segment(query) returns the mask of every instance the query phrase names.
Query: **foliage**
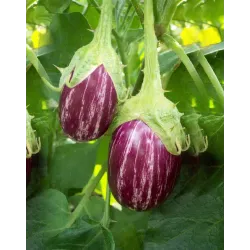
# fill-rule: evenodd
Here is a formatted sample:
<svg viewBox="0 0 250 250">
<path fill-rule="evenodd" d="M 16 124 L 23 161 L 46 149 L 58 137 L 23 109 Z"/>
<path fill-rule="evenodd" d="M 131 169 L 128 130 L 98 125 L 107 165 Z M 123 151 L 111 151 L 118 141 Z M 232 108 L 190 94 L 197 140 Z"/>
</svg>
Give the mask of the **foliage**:
<svg viewBox="0 0 250 250">
<path fill-rule="evenodd" d="M 170 24 L 169 34 L 182 45 L 205 87 L 207 95 L 206 99 L 199 93 L 189 72 L 173 49 L 166 46 L 159 37 L 159 60 L 163 86 L 168 91 L 164 94 L 176 104 L 180 112 L 187 114 L 199 113 L 198 124 L 208 138 L 208 150 L 199 156 L 199 161 L 188 154 L 184 154 L 181 174 L 173 193 L 164 204 L 148 212 L 135 212 L 122 207 L 111 197 L 110 225 L 109 229 L 102 224 L 103 213 L 105 209 L 107 175 L 104 175 L 94 192 L 86 202 L 79 218 L 71 226 L 67 226 L 75 209 L 83 197 L 86 184 L 107 162 L 110 136 L 105 136 L 98 140 L 84 143 L 75 143 L 63 134 L 58 119 L 58 106 L 59 94 L 46 87 L 36 70 L 27 58 L 26 63 L 27 79 L 26 83 L 27 109 L 33 117 L 32 126 L 41 140 L 41 150 L 32 173 L 31 181 L 27 188 L 27 249 L 122 249 L 223 249 L 223 154 L 224 122 L 223 107 L 211 82 L 199 61 L 198 54 L 201 50 L 224 88 L 224 69 L 223 0 L 209 1 L 190 0 L 182 3 L 178 6 Z M 37 1 L 27 0 L 26 5 L 27 27 L 27 42 L 33 49 L 46 71 L 54 86 L 58 87 L 60 72 L 56 67 L 63 68 L 67 66 L 76 50 L 91 41 L 99 19 L 101 1 L 71 0 L 58 1 L 54 0 L 41 0 Z M 144 48 L 142 19 L 143 9 L 142 1 L 114 0 L 115 6 L 113 16 L 113 32 L 112 43 L 123 63 L 127 82 L 131 89 L 139 86 L 143 75 Z M 159 0 L 154 8 L 155 19 L 159 25 L 168 0 Z M 135 8 L 134 1 L 138 4 L 139 11 Z"/>
</svg>

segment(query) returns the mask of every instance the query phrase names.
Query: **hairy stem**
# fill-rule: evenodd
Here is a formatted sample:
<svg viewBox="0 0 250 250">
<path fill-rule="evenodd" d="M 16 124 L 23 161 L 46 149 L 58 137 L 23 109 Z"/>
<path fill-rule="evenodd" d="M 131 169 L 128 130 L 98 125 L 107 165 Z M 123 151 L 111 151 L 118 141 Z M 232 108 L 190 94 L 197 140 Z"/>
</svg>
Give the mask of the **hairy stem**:
<svg viewBox="0 0 250 250">
<path fill-rule="evenodd" d="M 162 37 L 162 38 L 166 45 L 172 49 L 180 58 L 183 63 L 186 67 L 194 82 L 201 95 L 207 98 L 207 93 L 203 82 L 193 64 L 189 58 L 186 54 L 184 50 L 180 44 L 172 37 L 166 34 Z"/>
<path fill-rule="evenodd" d="M 100 42 L 101 44 L 102 45 L 100 46 L 111 45 L 111 41 L 112 23 L 112 13 L 113 7 L 112 0 L 103 0 L 103 3 L 101 9 L 101 13 L 99 23 L 94 35 L 94 39 L 92 40 L 96 40 Z"/>
<path fill-rule="evenodd" d="M 157 43 L 157 39 L 155 33 L 154 26 L 153 5 L 152 0 L 145 0 L 144 5 L 145 3 L 145 8 L 144 12 L 145 16 L 144 24 L 145 36 L 144 34 L 145 40 L 144 38 L 145 44 L 145 60 L 144 79 L 141 91 L 145 91 L 149 93 L 153 93 L 157 92 L 162 91 L 161 81 L 160 76 L 160 69 L 158 60 Z"/>
<path fill-rule="evenodd" d="M 86 186 L 85 193 L 85 194 L 79 203 L 76 208 L 71 215 L 71 217 L 65 228 L 68 228 L 72 226 L 76 220 L 80 215 L 83 209 L 97 185 L 101 179 L 104 174 L 106 170 L 106 165 L 103 165 L 97 176 L 95 178 L 91 178 Z"/>
<path fill-rule="evenodd" d="M 221 103 L 222 107 L 224 106 L 224 91 L 218 79 L 211 66 L 207 60 L 206 58 L 200 50 L 198 53 L 198 60 L 199 62 L 202 66 L 204 70 L 211 82 L 214 88 L 215 89 Z"/>
</svg>

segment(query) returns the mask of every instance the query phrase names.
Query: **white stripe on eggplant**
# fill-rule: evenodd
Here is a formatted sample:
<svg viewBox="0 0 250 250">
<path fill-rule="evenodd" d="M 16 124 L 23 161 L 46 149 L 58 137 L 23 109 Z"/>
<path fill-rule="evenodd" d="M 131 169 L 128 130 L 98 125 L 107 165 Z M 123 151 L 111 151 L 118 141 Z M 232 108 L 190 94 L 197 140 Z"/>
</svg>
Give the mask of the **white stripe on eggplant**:
<svg viewBox="0 0 250 250">
<path fill-rule="evenodd" d="M 83 110 L 84 112 L 85 96 L 86 92 L 89 86 L 90 79 L 91 79 L 90 75 L 89 75 L 86 80 L 87 81 L 85 85 L 86 85 L 83 93 L 81 97 L 82 102 L 81 103 L 81 109 L 78 116 L 78 128 L 76 130 L 76 136 L 79 140 L 80 139 L 83 137 L 81 136 L 87 132 L 85 131 L 84 133 L 85 123 L 85 122 L 83 118 L 84 115 Z"/>
<path fill-rule="evenodd" d="M 103 83 L 102 85 L 101 83 L 99 87 L 101 87 L 98 92 L 97 99 L 95 95 L 92 99 L 92 100 L 89 106 L 89 112 L 87 115 L 86 119 L 82 119 L 84 118 L 79 116 L 80 121 L 81 121 L 78 128 L 79 134 L 81 134 L 81 136 L 88 137 L 89 135 L 89 128 L 93 123 L 93 119 L 96 113 L 103 115 L 96 110 L 96 109 L 98 105 L 96 105 L 96 101 L 97 103 L 99 98 L 103 93 L 104 89 Z M 102 74 L 98 74 L 98 78 L 97 82 L 101 82 L 102 79 L 100 79 L 101 75 Z M 105 84 L 105 88 L 106 90 L 106 86 Z M 85 91 L 84 94 L 85 96 Z M 84 100 L 84 95 L 83 98 Z M 100 69 L 99 70 L 100 72 Z"/>
<path fill-rule="evenodd" d="M 141 140 L 139 140 L 137 148 L 136 157 L 135 157 L 133 169 L 134 169 L 133 184 L 133 192 L 134 190 L 132 198 L 132 204 L 134 204 L 134 207 L 137 208 L 138 194 L 138 188 L 136 187 L 137 183 L 136 181 L 137 177 L 137 170 L 136 172 L 137 168 L 137 163 L 138 153 L 140 149 Z"/>
<path fill-rule="evenodd" d="M 150 143 L 149 154 L 150 160 L 149 158 L 148 175 L 148 182 L 149 186 L 147 192 L 147 196 L 146 201 L 144 207 L 144 209 L 146 209 L 150 203 L 152 198 L 151 196 L 153 184 L 154 170 L 154 149 L 155 151 L 154 144 L 155 146 L 154 139 L 154 135 L 155 134 L 151 133 Z"/>
<path fill-rule="evenodd" d="M 158 184 L 157 188 L 158 194 L 156 195 L 155 204 L 154 202 L 155 206 L 158 202 L 159 198 L 162 194 L 162 190 L 163 184 L 161 182 L 161 173 L 160 158 L 162 147 L 159 147 L 159 152 L 157 152 L 157 167 L 158 165 L 157 172 L 157 182 Z"/>
<path fill-rule="evenodd" d="M 66 119 L 70 116 L 70 112 L 68 111 L 69 107 L 73 101 L 73 97 L 72 99 L 71 97 L 73 94 L 75 90 L 76 89 L 72 89 L 66 98 L 65 103 L 65 104 L 62 108 L 61 117 L 61 121 L 64 126 Z"/>
<path fill-rule="evenodd" d="M 118 172 L 118 181 L 117 185 L 118 189 L 118 194 L 121 198 L 121 195 L 123 183 L 124 182 L 123 179 L 125 168 L 126 163 L 127 161 L 127 157 L 131 149 L 133 144 L 133 140 L 132 140 L 134 135 L 136 131 L 136 127 L 137 127 L 139 123 L 136 123 L 136 124 L 131 133 L 130 134 L 125 147 L 124 153 L 121 157 L 122 161 L 121 162 L 121 166 Z"/>
<path fill-rule="evenodd" d="M 106 86 L 104 87 L 106 88 L 102 88 L 102 92 L 100 98 L 98 98 L 98 107 L 96 108 L 100 108 L 100 110 L 96 110 L 97 118 L 95 126 L 94 135 L 95 138 L 99 132 L 100 127 L 100 123 L 102 118 L 105 114 L 104 115 L 103 110 L 105 106 L 104 104 L 106 99 L 106 93 L 108 77 L 107 76 L 107 72 L 106 74 L 102 74 L 104 75 L 104 79 L 102 85 Z"/>
<path fill-rule="evenodd" d="M 114 158 L 113 157 L 113 149 L 117 147 L 116 146 L 117 140 L 119 143 L 120 138 L 124 133 L 124 132 L 123 130 L 120 134 L 120 130 L 122 130 L 122 126 L 119 128 L 118 128 L 115 140 L 113 141 L 111 145 L 112 145 L 111 148 L 110 152 L 109 161 L 110 163 L 110 159 Z M 112 173 L 112 171 L 109 172 Z M 111 174 L 110 175 L 111 177 Z"/>
<path fill-rule="evenodd" d="M 147 173 L 148 167 L 148 162 L 146 161 L 144 161 L 144 163 L 141 169 L 142 174 L 142 178 L 140 184 L 140 191 L 139 198 L 138 200 L 140 204 L 142 203 L 143 193 L 144 192 L 146 192 L 145 187 L 147 181 L 147 177 L 148 171 Z M 145 156 L 148 156 L 148 152 L 151 145 L 151 143 L 147 143 L 146 146 L 145 152 Z M 148 133 L 147 130 L 144 134 L 144 140 L 145 140 L 149 137 L 150 133 Z"/>
</svg>

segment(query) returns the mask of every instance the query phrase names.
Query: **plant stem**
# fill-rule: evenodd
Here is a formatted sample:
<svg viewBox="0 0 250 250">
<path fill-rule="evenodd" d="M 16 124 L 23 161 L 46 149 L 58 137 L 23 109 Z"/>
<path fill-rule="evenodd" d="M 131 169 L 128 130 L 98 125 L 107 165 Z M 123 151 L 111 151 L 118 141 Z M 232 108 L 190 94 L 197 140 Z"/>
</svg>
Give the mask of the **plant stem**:
<svg viewBox="0 0 250 250">
<path fill-rule="evenodd" d="M 110 209 L 110 190 L 109 185 L 107 180 L 106 191 L 106 197 L 105 208 L 103 217 L 102 221 L 102 225 L 107 228 L 109 227 L 110 221 L 109 213 Z"/>
<path fill-rule="evenodd" d="M 90 197 L 92 193 L 101 179 L 104 174 L 106 170 L 106 165 L 103 165 L 101 169 L 96 177 L 90 179 L 87 185 L 86 184 L 85 194 L 79 203 L 76 208 L 71 215 L 71 217 L 65 228 L 68 228 L 72 226 L 76 220 L 80 215 L 86 203 Z"/>
<path fill-rule="evenodd" d="M 160 69 L 158 60 L 157 43 L 154 27 L 153 5 L 152 0 L 145 0 L 144 2 L 145 6 L 144 15 L 145 13 L 144 25 L 145 35 L 144 33 L 145 40 L 144 38 L 145 44 L 145 61 L 144 78 L 141 90 L 142 92 L 144 91 L 152 94 L 153 97 L 153 93 L 157 92 L 162 91 L 162 88 L 160 76 Z"/>
<path fill-rule="evenodd" d="M 171 20 L 172 20 L 178 6 L 184 0 L 168 0 L 166 5 L 161 16 L 162 16 L 161 23 L 162 25 L 165 29 L 165 31 L 168 31 Z"/>
<path fill-rule="evenodd" d="M 138 0 L 130 0 L 133 5 L 136 12 L 140 20 L 142 26 L 143 26 L 144 20 L 144 15 L 142 10 L 139 4 L 138 5 Z M 152 10 L 153 12 L 153 9 Z"/>
<path fill-rule="evenodd" d="M 61 88 L 55 87 L 50 83 L 50 79 L 46 71 L 43 66 L 40 62 L 33 50 L 27 43 L 26 45 L 26 55 L 29 60 L 33 66 L 34 66 L 38 73 L 45 85 L 53 91 L 58 92 L 62 91 L 61 90 Z"/>
<path fill-rule="evenodd" d="M 122 42 L 121 38 L 120 37 L 117 32 L 113 29 L 112 28 L 112 33 L 116 40 L 117 44 L 117 45 L 119 52 L 122 63 L 124 66 L 124 72 L 126 85 L 128 88 L 129 84 L 129 81 L 127 65 L 127 57 L 123 48 L 124 48 Z M 96 9 L 100 14 L 100 9 L 96 2 L 93 0 L 88 0 L 88 2 L 92 4 Z M 112 13 L 111 14 L 112 16 Z M 111 40 L 110 41 L 111 43 Z"/>
<path fill-rule="evenodd" d="M 111 41 L 112 23 L 112 13 L 113 7 L 112 0 L 103 0 L 102 6 L 101 9 L 101 13 L 99 23 L 96 30 L 94 34 L 94 39 L 92 40 L 96 40 L 101 43 L 100 45 L 102 46 L 111 45 Z"/>
<path fill-rule="evenodd" d="M 169 35 L 165 34 L 162 38 L 166 45 L 172 49 L 180 58 L 183 63 L 186 67 L 194 82 L 201 95 L 207 98 L 207 93 L 203 82 L 193 64 L 187 55 L 182 47 L 174 38 Z"/>
<path fill-rule="evenodd" d="M 224 91 L 218 79 L 211 66 L 207 60 L 206 58 L 200 50 L 198 53 L 198 60 L 199 62 L 202 66 L 204 70 L 211 82 L 216 91 L 217 94 L 222 105 L 223 108 L 224 104 Z"/>
</svg>

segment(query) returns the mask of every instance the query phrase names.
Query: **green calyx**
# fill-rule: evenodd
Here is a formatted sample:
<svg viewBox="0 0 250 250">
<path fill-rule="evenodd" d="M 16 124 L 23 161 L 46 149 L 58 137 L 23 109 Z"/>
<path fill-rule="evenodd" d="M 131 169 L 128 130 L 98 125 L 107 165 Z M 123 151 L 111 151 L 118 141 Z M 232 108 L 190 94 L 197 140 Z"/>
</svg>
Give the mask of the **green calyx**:
<svg viewBox="0 0 250 250">
<path fill-rule="evenodd" d="M 180 155 L 182 151 L 188 150 L 190 143 L 189 136 L 186 136 L 183 128 L 180 122 L 180 119 L 183 114 L 179 112 L 175 104 L 170 101 L 164 96 L 163 92 L 156 94 L 150 95 L 150 93 L 146 94 L 141 92 L 130 99 L 126 101 L 124 105 L 120 107 L 119 111 L 119 115 L 114 119 L 113 129 L 126 122 L 133 120 L 140 120 L 147 124 L 161 140 L 165 146 L 168 152 L 174 155 Z"/>
<path fill-rule="evenodd" d="M 26 158 L 30 158 L 33 154 L 35 154 L 39 152 L 41 147 L 40 138 L 37 139 L 35 132 L 32 128 L 31 123 L 31 121 L 34 117 L 30 115 L 29 114 L 26 108 Z"/>
<path fill-rule="evenodd" d="M 152 0 L 145 0 L 145 17 L 144 21 L 145 39 L 145 61 L 144 78 L 141 90 L 138 94 L 125 102 L 118 110 L 118 115 L 114 120 L 112 128 L 113 130 L 123 123 L 133 120 L 141 120 L 148 125 L 164 144 L 168 152 L 174 155 L 180 155 L 182 151 L 188 150 L 190 143 L 190 138 L 185 134 L 184 129 L 181 124 L 180 119 L 183 114 L 179 112 L 175 104 L 173 103 L 164 96 L 164 92 L 162 88 L 157 51 L 157 41 L 154 30 L 153 7 Z"/>
<path fill-rule="evenodd" d="M 71 88 L 82 82 L 89 75 L 99 66 L 103 64 L 106 70 L 110 76 L 114 84 L 117 94 L 119 102 L 126 98 L 127 92 L 124 81 L 124 76 L 121 62 L 118 56 L 115 51 L 112 47 L 111 42 L 112 20 L 112 11 L 113 9 L 112 0 L 104 0 L 103 3 L 100 19 L 98 26 L 94 34 L 94 37 L 91 43 L 87 45 L 82 47 L 76 51 L 68 67 L 60 70 L 62 74 L 59 85 L 61 87 L 65 84 Z M 70 80 L 71 75 L 72 71 L 74 71 L 72 79 Z"/>
<path fill-rule="evenodd" d="M 201 116 L 201 115 L 195 113 L 191 113 L 193 114 L 186 115 L 182 117 L 182 123 L 186 128 L 187 132 L 190 134 L 191 142 L 190 149 L 191 153 L 195 156 L 197 156 L 201 153 L 206 151 L 208 147 L 208 141 L 207 136 L 205 136 L 204 137 L 203 132 L 198 123 L 198 121 Z"/>
</svg>

